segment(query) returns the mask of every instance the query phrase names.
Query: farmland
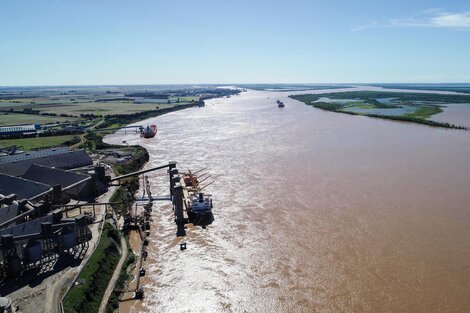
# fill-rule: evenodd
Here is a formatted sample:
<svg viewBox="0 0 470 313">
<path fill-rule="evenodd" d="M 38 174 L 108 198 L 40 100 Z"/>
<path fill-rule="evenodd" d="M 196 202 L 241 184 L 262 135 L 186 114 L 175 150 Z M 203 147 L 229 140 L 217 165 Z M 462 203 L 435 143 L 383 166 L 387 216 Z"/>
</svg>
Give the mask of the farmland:
<svg viewBox="0 0 470 313">
<path fill-rule="evenodd" d="M 72 135 L 64 135 L 62 136 L 38 137 L 27 138 L 15 139 L 4 139 L 0 140 L 0 146 L 5 147 L 15 145 L 22 148 L 25 151 L 30 151 L 35 149 L 51 147 L 61 145 L 71 140 L 76 136 Z"/>
<path fill-rule="evenodd" d="M 83 140 L 83 134 L 95 128 L 104 128 L 117 127 L 154 116 L 160 115 L 170 111 L 203 104 L 202 100 L 221 96 L 230 95 L 240 92 L 233 89 L 225 89 L 207 86 L 202 87 L 186 86 L 75 86 L 71 87 L 0 87 L 0 126 L 14 126 L 30 124 L 40 124 L 33 134 L 24 132 L 19 128 L 13 130 L 4 128 L 0 134 L 0 146 L 8 146 L 12 145 L 23 146 L 23 150 L 28 150 L 64 144 L 69 145 L 77 140 L 69 141 L 78 134 Z"/>
<path fill-rule="evenodd" d="M 10 113 L 0 113 L 0 126 L 10 125 L 15 124 L 33 124 L 37 123 L 41 124 L 56 123 L 62 123 L 75 120 L 78 118 L 70 117 L 50 116 L 40 115 L 22 114 Z"/>
</svg>

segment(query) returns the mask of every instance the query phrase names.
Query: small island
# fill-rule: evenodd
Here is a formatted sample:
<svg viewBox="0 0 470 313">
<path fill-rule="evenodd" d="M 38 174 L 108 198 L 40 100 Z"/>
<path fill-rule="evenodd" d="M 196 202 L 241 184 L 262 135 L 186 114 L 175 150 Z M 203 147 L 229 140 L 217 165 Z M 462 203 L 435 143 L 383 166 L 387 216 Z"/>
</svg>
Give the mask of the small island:
<svg viewBox="0 0 470 313">
<path fill-rule="evenodd" d="M 321 94 L 291 95 L 290 98 L 295 99 L 320 109 L 341 113 L 408 122 L 423 124 L 430 126 L 466 130 L 467 127 L 446 122 L 440 122 L 430 119 L 433 115 L 443 112 L 443 108 L 448 104 L 466 104 L 470 103 L 470 95 L 443 94 L 396 92 L 368 91 L 350 91 L 346 92 L 336 92 Z"/>
</svg>

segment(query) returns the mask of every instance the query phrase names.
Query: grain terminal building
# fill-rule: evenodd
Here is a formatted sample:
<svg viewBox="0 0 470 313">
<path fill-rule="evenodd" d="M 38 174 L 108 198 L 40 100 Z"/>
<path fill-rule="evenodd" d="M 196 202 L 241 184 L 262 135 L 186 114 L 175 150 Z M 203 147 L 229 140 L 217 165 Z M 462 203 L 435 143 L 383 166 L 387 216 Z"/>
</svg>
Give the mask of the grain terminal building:
<svg viewBox="0 0 470 313">
<path fill-rule="evenodd" d="M 102 169 L 98 168 L 97 172 L 93 172 L 93 161 L 85 150 L 72 151 L 68 148 L 59 148 L 57 149 L 50 149 L 2 157 L 0 159 L 0 195 L 16 194 L 18 199 L 34 200 L 38 200 L 46 196 L 56 198 L 60 196 L 61 200 L 56 202 L 63 203 L 71 199 L 87 201 L 91 201 L 108 189 L 103 182 L 105 177 Z M 78 168 L 83 173 L 77 173 Z"/>
<path fill-rule="evenodd" d="M 69 219 L 61 208 L 71 200 L 78 201 L 93 201 L 101 194 L 107 190 L 103 167 L 92 168 L 93 162 L 89 155 L 84 150 L 72 151 L 67 148 L 58 148 L 0 157 L 0 283 L 10 278 L 15 278 L 31 268 L 40 267 L 51 259 L 56 259 L 64 253 L 74 255 L 85 249 L 92 235 L 88 226 L 91 217 L 81 214 Z"/>
<path fill-rule="evenodd" d="M 1 173 L 13 176 L 19 176 L 24 175 L 31 165 L 35 164 L 53 168 L 64 169 L 64 170 L 77 168 L 92 165 L 93 163 L 90 157 L 85 150 L 72 151 L 68 148 L 58 148 L 42 150 L 8 156 L 0 157 L 0 173 Z"/>
</svg>

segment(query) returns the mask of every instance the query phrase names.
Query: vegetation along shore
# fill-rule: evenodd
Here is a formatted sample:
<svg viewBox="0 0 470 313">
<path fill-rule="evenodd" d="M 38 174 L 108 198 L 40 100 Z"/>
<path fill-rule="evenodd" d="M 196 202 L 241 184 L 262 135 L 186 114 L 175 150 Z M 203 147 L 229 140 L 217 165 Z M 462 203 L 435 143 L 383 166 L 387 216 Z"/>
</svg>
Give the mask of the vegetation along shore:
<svg viewBox="0 0 470 313">
<path fill-rule="evenodd" d="M 470 95 L 442 94 L 420 93 L 412 93 L 365 91 L 351 91 L 349 92 L 335 92 L 324 94 L 291 95 L 290 98 L 295 99 L 323 110 L 354 115 L 358 115 L 407 122 L 417 123 L 430 126 L 466 130 L 466 127 L 446 122 L 442 122 L 431 120 L 432 116 L 442 112 L 446 104 L 466 104 L 470 103 Z"/>
</svg>

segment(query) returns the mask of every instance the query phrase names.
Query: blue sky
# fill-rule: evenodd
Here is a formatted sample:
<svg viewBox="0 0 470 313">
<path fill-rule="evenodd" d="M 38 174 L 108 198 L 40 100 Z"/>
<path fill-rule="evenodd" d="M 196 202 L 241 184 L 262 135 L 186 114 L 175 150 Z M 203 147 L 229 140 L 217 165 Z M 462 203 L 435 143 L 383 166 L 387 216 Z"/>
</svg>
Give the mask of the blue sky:
<svg viewBox="0 0 470 313">
<path fill-rule="evenodd" d="M 285 1 L 249 0 L 235 1 L 209 0 L 67 1 L 1 0 L 0 5 L 0 85 L 137 84 L 196 83 L 272 83 L 427 82 L 470 82 L 470 1 L 330 1 L 296 0 Z"/>
</svg>

